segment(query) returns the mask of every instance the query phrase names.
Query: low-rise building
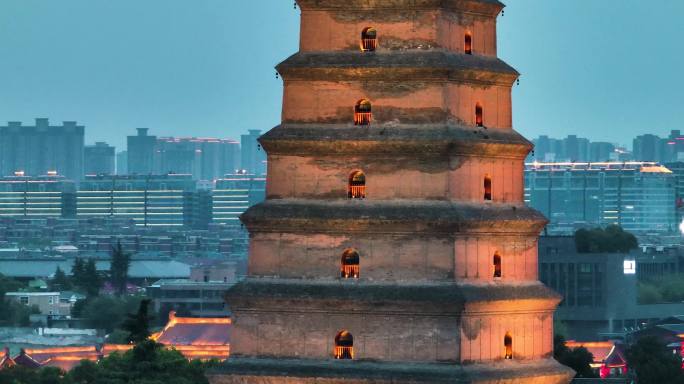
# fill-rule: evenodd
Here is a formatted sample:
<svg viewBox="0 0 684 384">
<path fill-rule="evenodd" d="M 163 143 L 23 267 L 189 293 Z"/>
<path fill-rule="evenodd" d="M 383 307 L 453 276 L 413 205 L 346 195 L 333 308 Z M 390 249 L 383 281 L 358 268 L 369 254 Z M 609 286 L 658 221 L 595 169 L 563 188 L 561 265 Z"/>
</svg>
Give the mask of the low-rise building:
<svg viewBox="0 0 684 384">
<path fill-rule="evenodd" d="M 42 315 L 50 315 L 69 316 L 71 313 L 71 309 L 74 303 L 66 302 L 62 302 L 60 299 L 60 292 L 7 292 L 4 296 L 8 299 L 29 307 L 33 307 L 38 309 Z"/>
<path fill-rule="evenodd" d="M 638 293 L 639 269 L 655 271 L 671 270 L 674 274 L 679 272 L 680 251 L 656 254 L 642 248 L 626 253 L 578 253 L 572 236 L 542 236 L 539 241 L 539 276 L 541 281 L 559 293 L 562 298 L 555 315 L 555 319 L 564 323 L 568 330 L 568 337 L 580 341 L 592 341 L 610 338 L 624 338 L 626 333 L 644 324 L 675 315 L 684 314 L 684 303 L 638 304 Z M 650 274 L 641 274 L 642 278 L 647 279 Z M 678 267 L 670 267 L 674 262 Z"/>
</svg>

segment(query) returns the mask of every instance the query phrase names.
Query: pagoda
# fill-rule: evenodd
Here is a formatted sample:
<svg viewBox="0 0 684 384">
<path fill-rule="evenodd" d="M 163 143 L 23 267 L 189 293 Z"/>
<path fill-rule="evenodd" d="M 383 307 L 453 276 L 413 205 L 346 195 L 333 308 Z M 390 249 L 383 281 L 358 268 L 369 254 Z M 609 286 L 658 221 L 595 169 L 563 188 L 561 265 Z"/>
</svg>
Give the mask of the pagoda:
<svg viewBox="0 0 684 384">
<path fill-rule="evenodd" d="M 284 84 L 282 122 L 259 139 L 268 156 L 267 201 L 248 210 L 241 218 L 250 234 L 248 277 L 226 293 L 232 312 L 231 357 L 209 377 L 212 383 L 229 384 L 323 382 L 343 383 L 378 382 L 521 383 L 568 384 L 573 372 L 553 360 L 553 311 L 561 298 L 537 280 L 537 239 L 546 219 L 523 203 L 523 167 L 532 145 L 512 129 L 511 89 L 520 74 L 497 57 L 496 21 L 504 6 L 496 0 L 297 0 L 301 13 L 300 51 L 276 66 Z"/>
</svg>

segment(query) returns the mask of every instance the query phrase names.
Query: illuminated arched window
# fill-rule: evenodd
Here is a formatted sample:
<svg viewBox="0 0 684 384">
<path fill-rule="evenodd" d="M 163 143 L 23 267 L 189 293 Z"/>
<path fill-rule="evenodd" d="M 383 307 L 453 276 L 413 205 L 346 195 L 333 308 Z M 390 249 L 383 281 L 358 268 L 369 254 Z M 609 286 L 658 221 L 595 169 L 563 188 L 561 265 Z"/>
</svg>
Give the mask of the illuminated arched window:
<svg viewBox="0 0 684 384">
<path fill-rule="evenodd" d="M 363 29 L 361 36 L 361 48 L 363 52 L 371 51 L 375 51 L 377 47 L 377 30 L 371 27 L 368 27 Z"/>
<path fill-rule="evenodd" d="M 484 178 L 484 200 L 487 201 L 491 201 L 492 199 L 492 182 L 491 178 L 487 173 Z"/>
<path fill-rule="evenodd" d="M 355 171 L 349 176 L 348 197 L 351 199 L 363 199 L 366 197 L 365 184 L 365 174 L 361 171 Z"/>
<path fill-rule="evenodd" d="M 472 54 L 472 36 L 470 32 L 466 32 L 464 42 L 464 50 L 466 54 Z"/>
<path fill-rule="evenodd" d="M 348 249 L 343 252 L 341 263 L 341 277 L 346 279 L 353 278 L 359 278 L 359 254 L 356 250 L 352 249 Z"/>
<path fill-rule="evenodd" d="M 339 332 L 335 338 L 335 350 L 334 355 L 335 359 L 353 359 L 354 354 L 353 351 L 353 337 L 351 333 L 345 330 Z"/>
<path fill-rule="evenodd" d="M 512 337 L 509 332 L 507 332 L 504 338 L 504 343 L 505 351 L 504 358 L 507 359 L 512 359 L 513 357 L 512 341 Z"/>
<path fill-rule="evenodd" d="M 476 126 L 480 127 L 484 127 L 483 120 L 483 108 L 481 104 L 477 102 L 475 109 L 475 120 Z"/>
<path fill-rule="evenodd" d="M 494 269 L 493 276 L 495 278 L 501 278 L 502 276 L 502 260 L 501 255 L 497 252 L 495 252 L 493 258 L 493 265 Z"/>
<path fill-rule="evenodd" d="M 354 121 L 355 125 L 370 125 L 372 118 L 372 107 L 370 101 L 366 99 L 362 99 L 357 102 L 354 109 Z"/>
</svg>

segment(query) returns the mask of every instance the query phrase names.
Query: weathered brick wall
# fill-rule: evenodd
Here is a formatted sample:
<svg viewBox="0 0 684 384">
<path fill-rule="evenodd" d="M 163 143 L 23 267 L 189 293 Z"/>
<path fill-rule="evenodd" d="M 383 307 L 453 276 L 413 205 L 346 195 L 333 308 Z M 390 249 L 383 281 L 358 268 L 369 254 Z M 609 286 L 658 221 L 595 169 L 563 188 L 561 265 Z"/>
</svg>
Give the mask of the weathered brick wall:
<svg viewBox="0 0 684 384">
<path fill-rule="evenodd" d="M 448 238 L 430 237 L 411 234 L 398 235 L 371 235 L 317 234 L 255 233 L 252 238 L 250 250 L 249 271 L 250 276 L 278 276 L 282 278 L 313 278 L 325 280 L 339 280 L 342 254 L 346 249 L 353 248 L 360 254 L 360 277 L 365 280 L 376 281 L 454 281 L 454 242 Z"/>
<path fill-rule="evenodd" d="M 329 312 L 323 313 L 302 313 L 284 312 L 276 313 L 235 313 L 233 317 L 234 325 L 231 343 L 231 356 L 269 356 L 326 359 L 332 358 L 334 350 L 334 339 L 338 332 L 345 330 L 350 331 L 354 338 L 354 359 L 378 359 L 388 361 L 459 361 L 459 340 L 458 323 L 456 319 L 447 317 L 409 316 L 402 314 L 389 314 L 385 315 Z"/>
<path fill-rule="evenodd" d="M 522 181 L 523 159 L 459 157 L 424 159 L 409 154 L 405 157 L 326 156 L 314 157 L 269 155 L 269 178 L 267 182 L 267 194 L 269 198 L 291 198 L 346 199 L 350 174 L 358 169 L 366 174 L 366 198 L 372 200 L 403 199 L 449 200 L 483 202 L 484 196 L 484 176 L 489 175 L 492 180 L 492 202 L 523 203 L 524 186 Z"/>
<path fill-rule="evenodd" d="M 409 124 L 444 123 L 448 121 L 455 121 L 475 126 L 475 109 L 477 102 L 483 106 L 483 124 L 489 128 L 510 129 L 512 125 L 511 114 L 511 92 L 509 86 L 497 85 L 483 86 L 472 84 L 464 85 L 444 82 L 410 81 L 403 81 L 400 85 L 378 81 L 364 82 L 285 81 L 285 85 L 282 117 L 284 122 L 354 124 L 354 107 L 359 100 L 367 99 L 372 103 L 373 125 L 394 124 L 400 123 Z"/>
<path fill-rule="evenodd" d="M 357 12 L 331 13 L 326 11 L 304 10 L 302 13 L 301 24 L 300 51 L 326 51 L 359 50 L 361 33 L 365 27 L 374 27 L 378 33 L 378 51 L 414 49 L 428 49 L 441 48 L 462 53 L 464 49 L 465 32 L 471 32 L 473 53 L 488 56 L 496 56 L 496 25 L 493 19 L 480 17 L 470 14 L 433 10 L 418 10 L 410 11 L 400 10 L 377 12 Z"/>
<path fill-rule="evenodd" d="M 475 363 L 493 360 L 503 360 L 505 351 L 504 340 L 507 331 L 512 337 L 513 358 L 517 360 L 531 359 L 549 357 L 553 351 L 553 318 L 552 313 L 546 312 L 523 314 L 502 313 L 506 310 L 511 311 L 515 308 L 515 303 L 511 302 L 501 307 L 502 314 L 489 314 L 466 316 L 462 319 L 461 338 L 461 358 L 464 363 Z"/>
</svg>

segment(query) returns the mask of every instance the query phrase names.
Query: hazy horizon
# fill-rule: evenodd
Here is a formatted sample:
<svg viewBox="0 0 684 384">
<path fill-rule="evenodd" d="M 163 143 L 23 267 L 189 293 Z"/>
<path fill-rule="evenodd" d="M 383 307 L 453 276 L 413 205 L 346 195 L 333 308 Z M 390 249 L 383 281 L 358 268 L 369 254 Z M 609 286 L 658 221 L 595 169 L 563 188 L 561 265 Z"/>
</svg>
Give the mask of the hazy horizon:
<svg viewBox="0 0 684 384">
<path fill-rule="evenodd" d="M 299 10 L 293 10 L 293 1 L 229 2 L 221 0 L 152 0 L 140 1 L 73 0 L 4 0 L 0 5 L 0 54 L 5 60 L 0 61 L 0 124 L 18 120 L 30 125 L 36 117 L 48 117 L 53 124 L 72 119 L 86 126 L 86 144 L 102 140 L 125 150 L 125 136 L 134 134 L 137 127 L 150 128 L 150 134 L 161 136 L 210 136 L 234 139 L 251 128 L 266 131 L 279 123 L 282 81 L 275 78 L 275 65 L 298 50 Z M 513 88 L 514 128 L 530 139 L 542 134 L 560 138 L 572 133 L 598 141 L 616 142 L 631 147 L 631 137 L 650 132 L 662 136 L 683 125 L 680 110 L 684 97 L 679 91 L 684 84 L 679 72 L 683 55 L 674 48 L 684 33 L 684 25 L 678 19 L 684 11 L 684 2 L 673 0 L 609 0 L 599 1 L 511 0 L 499 22 L 499 56 L 522 73 L 520 85 Z"/>
</svg>

